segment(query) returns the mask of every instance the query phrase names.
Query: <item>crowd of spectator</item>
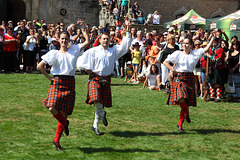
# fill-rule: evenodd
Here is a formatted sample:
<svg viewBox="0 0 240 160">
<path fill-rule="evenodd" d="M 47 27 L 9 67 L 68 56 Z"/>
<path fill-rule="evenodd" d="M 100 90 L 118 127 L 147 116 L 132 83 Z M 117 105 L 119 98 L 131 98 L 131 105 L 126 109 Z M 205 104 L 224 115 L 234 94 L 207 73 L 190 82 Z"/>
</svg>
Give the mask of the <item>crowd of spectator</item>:
<svg viewBox="0 0 240 160">
<path fill-rule="evenodd" d="M 167 92 L 172 81 L 172 74 L 163 64 L 165 59 L 176 50 L 182 50 L 182 45 L 184 38 L 188 37 L 193 40 L 195 49 L 198 49 L 207 45 L 213 34 L 217 37 L 207 55 L 201 58 L 196 66 L 194 71 L 195 79 L 195 86 L 196 90 L 195 94 L 202 98 L 204 94 L 204 82 L 208 88 L 210 95 L 209 101 L 219 102 L 223 99 L 225 91 L 225 87 L 228 81 L 235 84 L 235 93 L 227 93 L 230 101 L 237 101 L 240 96 L 240 81 L 239 56 L 240 44 L 237 36 L 233 36 L 228 44 L 229 39 L 223 30 L 218 29 L 211 31 L 204 30 L 200 28 L 193 32 L 191 30 L 185 31 L 180 31 L 174 23 L 165 33 L 159 33 L 155 30 L 146 33 L 133 27 L 131 28 L 132 44 L 127 53 L 116 62 L 115 73 L 117 77 L 124 78 L 125 76 L 125 81 L 135 84 L 143 83 L 143 89 L 146 85 L 151 90 L 162 90 Z M 70 35 L 70 44 L 79 44 L 85 42 L 86 34 L 88 31 L 91 43 L 86 49 L 100 45 L 99 38 L 101 33 L 106 31 L 110 32 L 110 46 L 119 45 L 122 40 L 122 31 L 125 27 L 136 21 L 126 16 L 124 23 L 119 22 L 115 27 L 100 27 L 73 23 L 67 26 L 62 22 L 54 24 L 48 24 L 43 20 L 36 19 L 32 21 L 24 19 L 18 22 L 15 27 L 12 21 L 5 23 L 3 20 L 0 29 L 0 71 L 5 73 L 18 72 L 31 73 L 36 70 L 37 63 L 41 62 L 41 56 L 45 54 L 50 50 L 59 50 L 59 38 L 60 32 L 66 30 Z M 157 11 L 156 11 L 146 19 L 140 22 L 157 24 L 161 23 L 157 19 L 161 17 Z M 142 15 L 136 2 L 133 7 L 133 13 L 139 24 L 139 19 Z M 207 61 L 209 57 L 208 81 L 205 80 Z M 119 1 L 111 1 L 113 6 Z M 50 65 L 45 69 L 50 69 Z"/>
</svg>

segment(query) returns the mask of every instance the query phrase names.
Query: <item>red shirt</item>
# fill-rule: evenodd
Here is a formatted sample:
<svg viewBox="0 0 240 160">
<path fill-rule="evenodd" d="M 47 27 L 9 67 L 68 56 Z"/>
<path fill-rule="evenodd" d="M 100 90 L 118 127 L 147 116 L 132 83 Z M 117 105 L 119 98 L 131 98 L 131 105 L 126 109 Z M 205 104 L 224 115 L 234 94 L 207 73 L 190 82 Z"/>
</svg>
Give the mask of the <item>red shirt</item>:
<svg viewBox="0 0 240 160">
<path fill-rule="evenodd" d="M 216 53 L 213 59 L 210 59 L 215 62 L 215 69 L 217 70 L 225 68 L 226 65 L 225 64 L 224 57 L 225 59 L 225 54 L 223 48 L 217 48 L 219 49 L 215 50 L 215 54 Z M 211 55 L 213 54 L 212 47 L 209 51 L 209 54 Z"/>
<path fill-rule="evenodd" d="M 18 48 L 17 46 L 18 46 L 17 42 L 15 41 L 11 42 L 7 44 L 4 44 L 3 49 L 3 51 L 8 52 L 16 52 Z M 17 36 L 13 35 L 13 37 L 8 36 L 10 35 L 5 34 L 3 37 L 3 41 L 6 40 L 14 39 L 18 39 L 19 41 L 19 38 Z"/>
</svg>

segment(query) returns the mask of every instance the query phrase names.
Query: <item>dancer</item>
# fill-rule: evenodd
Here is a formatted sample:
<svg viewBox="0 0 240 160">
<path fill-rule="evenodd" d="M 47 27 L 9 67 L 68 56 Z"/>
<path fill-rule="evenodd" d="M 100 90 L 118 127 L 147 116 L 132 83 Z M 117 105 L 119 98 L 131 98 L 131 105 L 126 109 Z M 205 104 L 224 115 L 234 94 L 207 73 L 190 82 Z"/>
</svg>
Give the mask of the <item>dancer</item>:
<svg viewBox="0 0 240 160">
<path fill-rule="evenodd" d="M 70 36 L 67 31 L 63 31 L 60 35 L 60 50 L 51 50 L 46 54 L 42 56 L 42 60 L 38 66 L 39 69 L 51 82 L 50 88 L 48 92 L 48 96 L 42 103 L 47 107 L 54 117 L 58 120 L 56 134 L 53 143 L 58 151 L 62 151 L 62 149 L 59 142 L 64 129 L 64 131 L 67 136 L 69 135 L 69 128 L 68 130 L 69 122 L 67 119 L 68 115 L 71 115 L 74 107 L 75 99 L 75 79 L 74 79 L 76 68 L 76 62 L 78 57 L 82 55 L 83 49 L 87 47 L 90 42 L 89 37 L 87 32 L 87 38 L 85 42 L 81 44 L 77 45 L 69 45 L 70 40 Z M 49 76 L 45 70 L 45 65 L 47 64 L 51 65 L 51 73 L 54 77 Z M 78 20 L 78 24 L 81 24 L 83 22 L 80 20 Z"/>
<path fill-rule="evenodd" d="M 204 48 L 193 50 L 193 43 L 192 39 L 188 38 L 185 38 L 183 42 L 183 51 L 176 51 L 167 57 L 163 63 L 172 73 L 174 77 L 173 82 L 172 82 L 170 87 L 170 91 L 167 103 L 169 105 L 180 105 L 181 109 L 179 122 L 177 126 L 179 131 L 183 131 L 182 126 L 185 118 L 188 123 L 190 123 L 189 112 L 189 106 L 196 106 L 196 97 L 195 92 L 194 77 L 193 70 L 196 65 L 198 61 L 205 52 L 209 50 L 210 46 L 212 45 L 213 39 L 210 41 L 208 45 Z M 174 68 L 168 63 L 172 63 L 175 64 L 175 68 Z"/>
<path fill-rule="evenodd" d="M 114 67 L 114 62 L 117 60 L 127 52 L 130 46 L 131 42 L 131 37 L 129 31 L 129 26 L 127 26 L 127 32 L 120 45 L 115 45 L 111 48 L 109 48 L 110 37 L 108 32 L 103 33 L 100 38 L 100 45 L 94 48 L 87 50 L 77 62 L 77 67 L 81 69 L 86 69 L 89 75 L 88 88 L 87 98 L 86 103 L 90 105 L 93 104 L 96 106 L 95 119 L 92 128 L 96 135 L 100 135 L 98 128 L 98 124 L 101 118 L 104 125 L 108 127 L 108 123 L 106 117 L 106 112 L 104 111 L 104 107 L 112 107 L 112 101 L 110 84 L 111 80 L 111 76 L 110 76 L 113 71 Z M 125 31 L 121 32 L 124 36 Z"/>
</svg>

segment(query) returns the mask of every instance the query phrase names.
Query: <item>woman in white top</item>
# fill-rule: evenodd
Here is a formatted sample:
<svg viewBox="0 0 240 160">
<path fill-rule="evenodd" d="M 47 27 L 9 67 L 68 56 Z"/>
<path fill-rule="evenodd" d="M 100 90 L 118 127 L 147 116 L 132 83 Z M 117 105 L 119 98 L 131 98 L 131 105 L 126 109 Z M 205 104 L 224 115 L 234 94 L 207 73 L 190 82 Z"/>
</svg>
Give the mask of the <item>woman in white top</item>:
<svg viewBox="0 0 240 160">
<path fill-rule="evenodd" d="M 52 50 L 42 56 L 42 60 L 38 66 L 39 69 L 51 82 L 50 88 L 48 92 L 48 97 L 42 102 L 49 110 L 52 114 L 58 121 L 56 133 L 53 143 L 58 151 L 61 151 L 62 149 L 59 143 L 59 141 L 64 129 L 66 135 L 68 136 L 69 132 L 68 128 L 69 122 L 67 119 L 68 115 L 71 115 L 73 110 L 75 99 L 75 79 L 74 79 L 76 68 L 76 62 L 79 56 L 83 55 L 83 49 L 87 47 L 90 41 L 87 33 L 87 38 L 85 43 L 77 45 L 69 45 L 70 40 L 70 36 L 67 31 L 63 31 L 60 35 L 60 50 Z M 51 65 L 51 73 L 54 77 L 49 76 L 45 70 L 45 65 L 47 64 Z"/>
<path fill-rule="evenodd" d="M 180 105 L 181 109 L 179 122 L 177 126 L 179 131 L 183 131 L 182 126 L 185 118 L 188 123 L 190 123 L 189 112 L 189 106 L 196 106 L 196 97 L 195 93 L 194 76 L 193 71 L 198 61 L 205 52 L 208 51 L 213 41 L 213 39 L 210 41 L 208 45 L 204 48 L 193 50 L 193 43 L 192 39 L 188 38 L 185 38 L 182 45 L 183 45 L 183 51 L 176 51 L 169 55 L 163 63 L 172 73 L 174 77 L 174 79 L 170 87 L 170 91 L 167 103 L 169 105 Z M 174 68 L 169 64 L 170 62 L 176 65 Z"/>
<path fill-rule="evenodd" d="M 39 42 L 37 38 L 35 37 L 34 33 L 34 29 L 30 29 L 29 31 L 30 35 L 28 36 L 27 36 L 26 40 L 25 44 L 26 43 L 28 47 L 24 57 L 24 63 L 26 66 L 26 72 L 24 73 L 31 73 L 33 69 L 34 64 L 36 57 L 36 53 L 35 48 L 38 44 Z"/>
</svg>

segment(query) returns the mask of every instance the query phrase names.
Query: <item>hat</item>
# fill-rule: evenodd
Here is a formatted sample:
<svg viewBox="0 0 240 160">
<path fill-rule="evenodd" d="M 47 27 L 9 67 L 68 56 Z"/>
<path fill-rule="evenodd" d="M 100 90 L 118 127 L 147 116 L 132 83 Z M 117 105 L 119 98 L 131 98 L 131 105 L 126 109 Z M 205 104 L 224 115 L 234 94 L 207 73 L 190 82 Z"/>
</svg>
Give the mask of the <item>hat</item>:
<svg viewBox="0 0 240 160">
<path fill-rule="evenodd" d="M 207 46 L 208 44 L 207 40 L 206 42 L 205 40 L 202 44 L 202 46 Z"/>
<path fill-rule="evenodd" d="M 127 64 L 128 65 L 132 64 L 132 62 L 130 61 L 128 61 Z"/>
<path fill-rule="evenodd" d="M 51 41 L 51 42 L 56 41 L 57 42 L 56 38 L 52 38 Z"/>
<path fill-rule="evenodd" d="M 95 26 L 93 26 L 91 30 L 92 33 L 94 30 L 98 30 L 99 29 Z"/>
<path fill-rule="evenodd" d="M 172 27 L 171 26 L 168 30 L 168 32 L 170 32 L 174 31 L 174 28 Z"/>
<path fill-rule="evenodd" d="M 201 41 L 200 40 L 196 40 L 194 43 L 194 45 L 201 45 Z"/>
<path fill-rule="evenodd" d="M 140 46 L 139 42 L 135 42 L 136 43 L 132 45 L 134 46 Z"/>
<path fill-rule="evenodd" d="M 177 26 L 177 24 L 175 23 L 173 23 L 172 26 Z"/>
</svg>

